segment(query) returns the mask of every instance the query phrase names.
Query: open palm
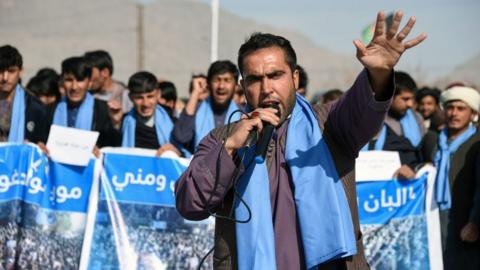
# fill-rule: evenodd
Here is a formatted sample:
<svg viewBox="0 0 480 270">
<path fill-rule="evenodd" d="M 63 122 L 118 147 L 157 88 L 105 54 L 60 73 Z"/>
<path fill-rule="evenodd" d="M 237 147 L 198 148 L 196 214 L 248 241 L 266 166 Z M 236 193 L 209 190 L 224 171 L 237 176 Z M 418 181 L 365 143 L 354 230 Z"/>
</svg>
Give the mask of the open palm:
<svg viewBox="0 0 480 270">
<path fill-rule="evenodd" d="M 364 67 L 371 71 L 380 70 L 391 70 L 397 63 L 404 51 L 419 44 L 426 38 L 426 34 L 424 33 L 406 42 L 402 41 L 408 36 L 415 23 L 415 18 L 411 17 L 401 31 L 397 32 L 404 13 L 397 11 L 394 16 L 393 22 L 388 31 L 385 31 L 385 15 L 382 11 L 378 13 L 375 28 L 374 35 L 372 41 L 366 46 L 359 40 L 354 40 L 354 43 L 357 49 L 357 57 Z"/>
</svg>

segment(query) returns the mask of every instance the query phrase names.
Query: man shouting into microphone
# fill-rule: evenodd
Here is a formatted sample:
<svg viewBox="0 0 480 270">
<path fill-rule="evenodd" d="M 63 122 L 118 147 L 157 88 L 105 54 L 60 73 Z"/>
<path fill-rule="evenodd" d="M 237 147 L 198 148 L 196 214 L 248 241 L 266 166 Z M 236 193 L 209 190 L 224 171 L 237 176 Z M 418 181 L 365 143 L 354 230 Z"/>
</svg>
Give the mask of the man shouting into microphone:
<svg viewBox="0 0 480 270">
<path fill-rule="evenodd" d="M 202 140 L 189 167 L 177 183 L 176 191 L 177 209 L 187 219 L 200 220 L 216 213 L 214 265 L 217 269 L 369 269 L 364 257 L 358 220 L 354 172 L 354 163 L 359 151 L 379 129 L 387 111 L 394 91 L 393 68 L 405 50 L 417 45 L 427 37 L 424 33 L 409 41 L 404 41 L 415 23 L 413 16 L 399 32 L 402 12 L 396 12 L 390 29 L 385 29 L 385 15 L 381 11 L 377 17 L 373 40 L 366 46 L 356 39 L 357 57 L 365 68 L 359 75 L 351 89 L 336 103 L 312 108 L 305 99 L 295 93 L 298 82 L 298 72 L 296 68 L 296 54 L 289 41 L 278 35 L 255 33 L 239 48 L 238 65 L 243 78 L 242 83 L 250 110 L 249 116 L 228 126 L 214 130 Z M 255 162 L 255 145 L 249 148 L 244 147 L 253 132 L 261 132 L 267 124 L 275 127 L 267 150 L 265 163 Z M 267 105 L 278 104 L 277 109 Z"/>
</svg>

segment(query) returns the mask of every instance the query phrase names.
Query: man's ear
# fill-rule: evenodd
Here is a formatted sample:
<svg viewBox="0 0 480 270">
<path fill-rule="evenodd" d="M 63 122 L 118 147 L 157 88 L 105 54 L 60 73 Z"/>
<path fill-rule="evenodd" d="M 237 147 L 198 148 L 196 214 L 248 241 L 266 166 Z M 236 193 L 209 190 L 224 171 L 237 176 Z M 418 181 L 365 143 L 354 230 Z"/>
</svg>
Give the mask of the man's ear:
<svg viewBox="0 0 480 270">
<path fill-rule="evenodd" d="M 478 122 L 478 113 L 474 111 L 473 112 L 471 116 L 471 122 Z"/>
<path fill-rule="evenodd" d="M 100 75 L 105 78 L 109 78 L 111 75 L 109 70 L 107 69 L 109 68 L 104 68 L 100 70 Z"/>
<path fill-rule="evenodd" d="M 166 103 L 167 107 L 172 108 L 170 109 L 175 110 L 175 104 L 176 106 L 175 102 L 176 104 L 175 100 L 171 100 Z"/>
<path fill-rule="evenodd" d="M 299 88 L 299 72 L 296 68 L 292 75 L 293 77 L 294 82 L 295 90 Z"/>
</svg>

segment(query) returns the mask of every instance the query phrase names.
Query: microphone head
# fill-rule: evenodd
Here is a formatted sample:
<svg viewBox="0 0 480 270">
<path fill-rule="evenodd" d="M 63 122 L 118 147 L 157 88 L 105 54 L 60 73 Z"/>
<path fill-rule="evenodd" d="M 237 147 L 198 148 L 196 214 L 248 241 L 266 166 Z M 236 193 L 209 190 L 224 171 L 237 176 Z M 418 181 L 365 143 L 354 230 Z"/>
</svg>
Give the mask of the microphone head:
<svg viewBox="0 0 480 270">
<path fill-rule="evenodd" d="M 275 129 L 275 128 L 272 124 L 268 122 L 264 122 L 264 124 L 261 137 L 258 139 L 255 150 L 255 162 L 258 164 L 264 163 L 265 159 L 266 153 L 268 150 L 268 146 Z M 273 108 L 277 110 L 276 116 L 280 117 L 280 113 L 279 102 L 273 101 L 269 102 L 266 102 L 262 104 L 262 108 Z"/>
<path fill-rule="evenodd" d="M 280 117 L 280 109 L 279 102 L 277 101 L 270 101 L 272 102 L 267 102 L 261 105 L 263 106 L 260 107 L 265 108 L 273 108 L 277 110 L 276 116 Z"/>
</svg>

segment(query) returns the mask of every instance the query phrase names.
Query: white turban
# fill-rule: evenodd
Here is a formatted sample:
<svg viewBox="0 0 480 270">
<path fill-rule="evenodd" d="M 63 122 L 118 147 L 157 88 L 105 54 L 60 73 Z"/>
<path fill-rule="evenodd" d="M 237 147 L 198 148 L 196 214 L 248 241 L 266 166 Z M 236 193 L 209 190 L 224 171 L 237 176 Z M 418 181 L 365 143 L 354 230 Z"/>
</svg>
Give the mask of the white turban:
<svg viewBox="0 0 480 270">
<path fill-rule="evenodd" d="M 472 88 L 468 87 L 458 86 L 450 88 L 441 94 L 440 100 L 442 105 L 450 101 L 458 100 L 463 102 L 467 104 L 470 108 L 476 112 L 479 112 L 480 106 L 480 96 L 479 92 Z"/>
</svg>

